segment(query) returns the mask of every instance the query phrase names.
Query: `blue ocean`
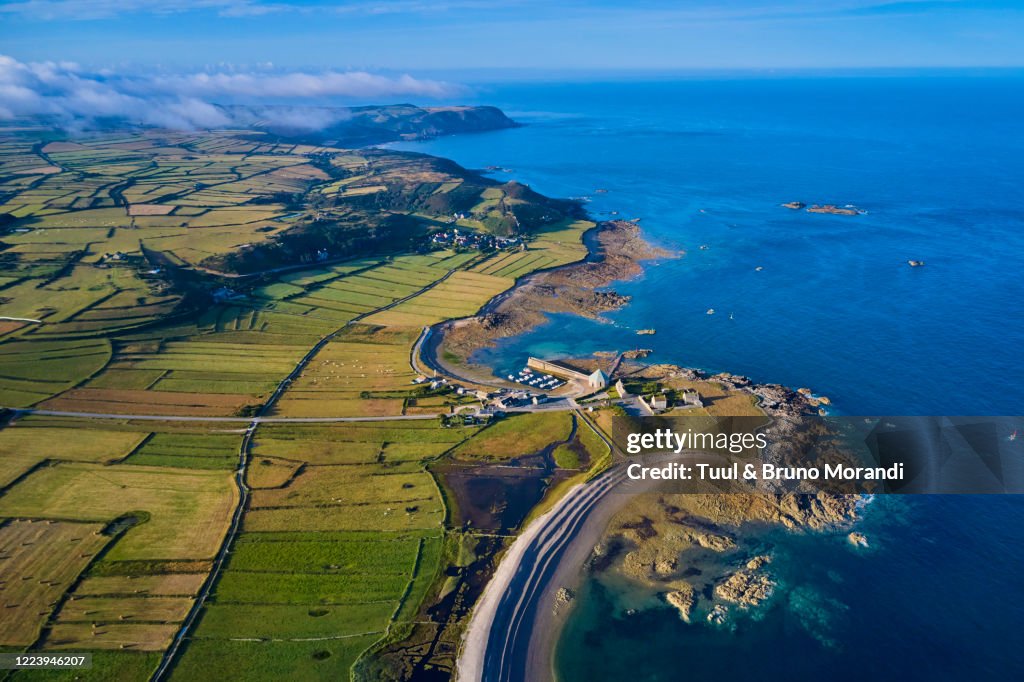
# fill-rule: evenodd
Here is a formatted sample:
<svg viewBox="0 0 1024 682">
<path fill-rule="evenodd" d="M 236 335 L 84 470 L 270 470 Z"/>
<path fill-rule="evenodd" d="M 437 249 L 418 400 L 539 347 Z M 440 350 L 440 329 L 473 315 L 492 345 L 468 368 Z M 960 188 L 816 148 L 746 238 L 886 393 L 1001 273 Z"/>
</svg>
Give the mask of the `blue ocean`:
<svg viewBox="0 0 1024 682">
<path fill-rule="evenodd" d="M 648 240 L 686 255 L 652 263 L 641 278 L 613 286 L 634 300 L 601 322 L 563 315 L 480 356 L 501 375 L 521 366 L 528 355 L 575 355 L 640 346 L 655 349 L 653 360 L 749 375 L 752 379 L 813 388 L 846 414 L 1016 415 L 1024 413 L 1024 281 L 1019 260 L 1024 253 L 1024 78 L 1017 74 L 934 74 L 923 77 L 798 77 L 660 80 L 650 82 L 507 84 L 478 87 L 471 99 L 500 107 L 525 126 L 517 129 L 404 144 L 399 147 L 451 158 L 470 168 L 503 167 L 496 179 L 517 179 L 548 195 L 586 197 L 594 217 L 639 218 Z M 767 533 L 760 540 L 774 556 L 779 589 L 768 606 L 730 632 L 702 624 L 686 625 L 667 607 L 624 613 L 615 594 L 593 580 L 585 581 L 556 656 L 561 680 L 800 679 L 999 680 L 1024 678 L 1024 595 L 1018 570 L 1024 565 L 1024 499 L 1013 496 L 881 498 L 869 507 L 862 527 L 871 540 L 870 550 L 854 551 L 842 536 Z M 860 216 L 819 215 L 780 207 L 788 201 L 857 206 Z M 639 328 L 657 328 L 655 336 L 635 336 Z"/>
<path fill-rule="evenodd" d="M 484 358 L 502 373 L 521 366 L 527 355 L 570 355 L 640 346 L 654 349 L 653 360 L 749 375 L 756 380 L 810 388 L 833 399 L 838 410 L 849 414 L 1019 414 L 1024 406 L 1024 282 L 1019 261 L 1024 252 L 1024 76 L 921 78 L 814 78 L 668 82 L 504 85 L 477 88 L 476 100 L 499 106 L 525 127 L 493 133 L 448 137 L 401 147 L 451 158 L 470 168 L 501 166 L 512 172 L 491 174 L 497 179 L 517 179 L 550 196 L 590 197 L 589 209 L 595 217 L 639 218 L 648 239 L 686 255 L 651 266 L 642 278 L 613 288 L 634 298 L 632 305 L 607 317 L 609 324 L 556 316 L 547 326 L 510 341 Z M 867 213 L 856 216 L 815 215 L 780 207 L 790 201 L 855 205 Z M 656 336 L 636 337 L 637 328 L 656 328 Z M 907 260 L 924 260 L 925 267 L 910 268 Z"/>
</svg>

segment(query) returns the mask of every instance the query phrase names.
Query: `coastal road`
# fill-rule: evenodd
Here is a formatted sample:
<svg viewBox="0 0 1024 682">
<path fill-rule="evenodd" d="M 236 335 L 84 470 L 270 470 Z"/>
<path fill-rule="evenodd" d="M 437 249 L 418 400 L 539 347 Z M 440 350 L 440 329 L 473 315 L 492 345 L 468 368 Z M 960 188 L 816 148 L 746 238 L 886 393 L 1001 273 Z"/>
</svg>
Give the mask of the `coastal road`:
<svg viewBox="0 0 1024 682">
<path fill-rule="evenodd" d="M 80 418 L 141 420 L 152 421 L 205 422 L 220 422 L 242 424 L 281 423 L 325 423 L 348 422 L 370 422 L 404 420 L 417 420 L 438 419 L 443 413 L 433 413 L 410 415 L 343 417 L 219 417 L 171 415 L 144 415 L 121 413 L 102 413 L 63 411 L 26 408 L 1 408 L 8 409 L 17 416 L 28 415 Z"/>
<path fill-rule="evenodd" d="M 443 377 L 470 385 L 485 386 L 496 388 L 508 388 L 515 385 L 497 378 L 490 379 L 483 377 L 472 379 L 458 375 L 442 365 L 430 352 L 426 353 L 422 352 L 426 343 L 434 333 L 434 327 L 424 327 L 413 347 L 410 354 L 410 365 L 415 372 L 421 375 L 428 376 L 432 373 L 437 376 Z M 450 320 L 440 325 L 449 324 Z"/>
</svg>

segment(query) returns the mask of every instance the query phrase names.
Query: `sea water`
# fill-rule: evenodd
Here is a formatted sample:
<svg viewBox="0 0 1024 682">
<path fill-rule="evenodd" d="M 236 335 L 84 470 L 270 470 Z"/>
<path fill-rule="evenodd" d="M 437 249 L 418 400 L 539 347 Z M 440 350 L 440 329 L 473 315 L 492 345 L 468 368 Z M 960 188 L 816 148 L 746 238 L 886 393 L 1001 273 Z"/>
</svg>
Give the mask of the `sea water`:
<svg viewBox="0 0 1024 682">
<path fill-rule="evenodd" d="M 504 84 L 478 87 L 469 100 L 500 106 L 525 127 L 398 146 L 446 157 L 473 169 L 496 165 L 512 171 L 489 173 L 498 180 L 517 179 L 548 195 L 588 197 L 587 207 L 596 218 L 638 218 L 649 240 L 686 255 L 655 262 L 636 280 L 612 286 L 634 300 L 597 322 L 566 314 L 477 356 L 502 375 L 520 368 L 528 355 L 551 357 L 637 347 L 653 348 L 652 360 L 749 375 L 756 380 L 811 387 L 847 414 L 1021 414 L 1024 410 L 1024 283 L 1020 262 L 1024 249 L 1024 79 L 1018 74 L 945 74 L 920 77 L 665 79 L 649 82 Z M 1021 679 L 1024 596 L 1017 573 L 1024 564 L 1024 500 L 1017 497 L 932 497 L 877 499 L 862 525 L 871 547 L 856 549 L 841 536 L 764 531 L 757 539 L 776 558 L 771 568 L 780 583 L 773 600 L 729 629 L 684 622 L 668 607 L 624 612 L 613 589 L 585 579 L 558 650 L 557 667 L 562 680 L 797 679 Z M 866 213 L 854 216 L 816 215 L 780 207 L 790 201 L 855 205 Z M 656 328 L 654 336 L 636 336 L 640 328 Z"/>
<path fill-rule="evenodd" d="M 554 315 L 548 324 L 480 355 L 502 375 L 521 367 L 528 355 L 555 356 L 640 347 L 654 349 L 653 360 L 750 375 L 753 379 L 811 388 L 834 399 L 838 410 L 851 414 L 1019 414 L 1024 402 L 1024 283 L 1020 262 L 1024 249 L 1024 76 L 927 78 L 744 79 L 622 83 L 551 83 L 478 88 L 475 99 L 500 106 L 525 127 L 484 134 L 446 137 L 399 147 L 449 157 L 472 169 L 496 165 L 512 171 L 491 173 L 498 180 L 517 179 L 548 195 L 589 197 L 588 209 L 597 217 L 639 218 L 648 239 L 686 255 L 651 265 L 639 279 L 613 287 L 633 297 L 631 305 L 596 322 L 569 315 Z M 816 215 L 780 207 L 788 202 L 853 204 L 867 212 L 857 216 Z M 636 336 L 642 328 L 656 328 L 656 336 Z M 925 267 L 911 268 L 907 260 L 924 260 Z"/>
</svg>

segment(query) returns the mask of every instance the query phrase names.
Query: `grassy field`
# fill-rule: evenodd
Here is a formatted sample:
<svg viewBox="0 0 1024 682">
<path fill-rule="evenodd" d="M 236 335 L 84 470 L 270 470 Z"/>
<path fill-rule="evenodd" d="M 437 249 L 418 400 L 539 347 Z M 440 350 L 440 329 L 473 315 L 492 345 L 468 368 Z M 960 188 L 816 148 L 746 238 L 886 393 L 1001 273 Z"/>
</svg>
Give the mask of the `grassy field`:
<svg viewBox="0 0 1024 682">
<path fill-rule="evenodd" d="M 107 522 L 121 515 L 143 512 L 150 517 L 130 531 L 107 555 L 107 560 L 207 558 L 214 554 L 225 532 L 227 523 L 236 501 L 236 492 L 227 472 L 127 465 L 106 466 L 86 463 L 68 462 L 46 467 L 31 474 L 0 499 L 0 517 L 46 517 Z"/>
<path fill-rule="evenodd" d="M 572 418 L 569 412 L 539 412 L 508 416 L 487 427 L 476 437 L 466 442 L 454 451 L 454 456 L 460 459 L 481 460 L 505 460 L 536 453 L 551 443 L 568 439 L 572 429 Z"/>
<path fill-rule="evenodd" d="M 0 646 L 27 646 L 35 642 L 58 600 L 88 564 L 111 538 L 101 533 L 104 524 L 17 519 L 9 521 L 0 527 L 0 601 L 3 605 L 5 616 L 0 621 Z"/>
<path fill-rule="evenodd" d="M 26 417 L 0 431 L 0 453 L 5 461 L 16 455 L 22 459 L 20 478 L 0 496 L 0 518 L 10 519 L 0 529 L 0 590 L 7 608 L 27 611 L 13 620 L 4 620 L 12 629 L 2 632 L 3 644 L 69 651 L 112 651 L 111 670 L 151 668 L 156 661 L 139 653 L 164 651 L 189 609 L 210 568 L 210 559 L 220 545 L 238 498 L 230 473 L 236 463 L 241 434 L 213 432 L 210 427 L 192 423 L 107 420 L 100 423 L 82 419 Z"/>
<path fill-rule="evenodd" d="M 499 184 L 430 158 L 375 149 L 349 150 L 266 141 L 259 133 L 146 131 L 98 135 L 71 142 L 0 137 L 0 214 L 9 214 L 0 236 L 5 267 L 0 278 L 0 406 L 125 415 L 98 420 L 20 415 L 0 426 L 0 588 L 9 615 L 0 631 L 0 646 L 93 652 L 98 666 L 80 679 L 142 679 L 148 677 L 202 588 L 240 499 L 233 479 L 246 424 L 132 420 L 132 415 L 249 417 L 282 385 L 286 388 L 271 414 L 282 416 L 390 416 L 445 413 L 475 399 L 415 383 L 409 354 L 424 325 L 473 314 L 526 273 L 582 257 L 579 237 L 590 224 L 569 219 L 570 209 L 514 183 Z M 427 465 L 454 452 L 463 459 L 510 459 L 569 435 L 569 417 L 511 418 L 489 428 L 442 428 L 438 420 L 334 424 L 265 424 L 256 429 L 244 474 L 253 492 L 226 564 L 172 674 L 178 679 L 221 676 L 269 679 L 288 677 L 347 678 L 355 662 L 377 643 L 416 628 L 445 559 L 447 503 Z M 420 238 L 455 221 L 495 234 L 528 231 L 526 251 L 419 251 Z M 328 334 L 335 334 L 290 383 L 282 384 L 310 349 Z"/>
<path fill-rule="evenodd" d="M 445 506 L 432 476 L 425 469 L 425 459 L 437 456 L 476 433 L 474 429 L 442 429 L 436 421 L 422 422 L 383 422 L 323 425 L 268 424 L 257 429 L 249 471 L 250 481 L 265 466 L 276 481 L 287 480 L 287 485 L 265 485 L 255 489 L 243 522 L 243 534 L 234 542 L 229 561 L 174 674 L 185 680 L 190 672 L 223 666 L 224 646 L 236 646 L 232 639 L 251 638 L 251 659 L 240 663 L 249 679 L 275 679 L 272 672 L 256 665 L 272 652 L 293 657 L 275 663 L 272 670 L 287 670 L 289 675 L 312 669 L 345 677 L 359 655 L 393 628 L 414 616 L 440 565 Z M 318 637 L 327 648 L 314 651 L 301 646 Z M 401 455 L 393 460 L 387 455 L 396 445 Z M 314 653 L 331 652 L 330 658 L 316 659 Z"/>
</svg>

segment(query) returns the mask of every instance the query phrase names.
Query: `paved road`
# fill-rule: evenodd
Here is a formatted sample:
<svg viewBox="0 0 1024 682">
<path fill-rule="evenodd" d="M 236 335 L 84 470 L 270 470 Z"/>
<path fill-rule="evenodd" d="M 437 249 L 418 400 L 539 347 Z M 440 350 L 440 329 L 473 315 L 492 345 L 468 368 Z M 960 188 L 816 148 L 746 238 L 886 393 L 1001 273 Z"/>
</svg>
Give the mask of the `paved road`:
<svg viewBox="0 0 1024 682">
<path fill-rule="evenodd" d="M 93 413 L 24 408 L 8 408 L 17 415 L 33 415 L 80 418 L 196 422 L 220 422 L 242 424 L 279 423 L 323 423 L 346 422 L 368 422 L 402 420 L 420 420 L 437 418 L 443 413 L 431 414 L 381 416 L 347 417 L 219 417 L 168 415 L 144 415 L 117 413 Z"/>
<path fill-rule="evenodd" d="M 426 376 L 434 375 L 447 378 L 451 381 L 457 381 L 468 385 L 487 386 L 495 388 L 509 388 L 510 384 L 497 378 L 489 380 L 485 378 L 475 379 L 464 377 L 454 373 L 450 369 L 446 368 L 428 353 L 424 354 L 421 352 L 426 342 L 433 333 L 433 327 L 425 327 L 414 345 L 410 355 L 410 364 L 413 370 L 419 374 Z M 419 365 L 422 360 L 423 366 Z"/>
</svg>

